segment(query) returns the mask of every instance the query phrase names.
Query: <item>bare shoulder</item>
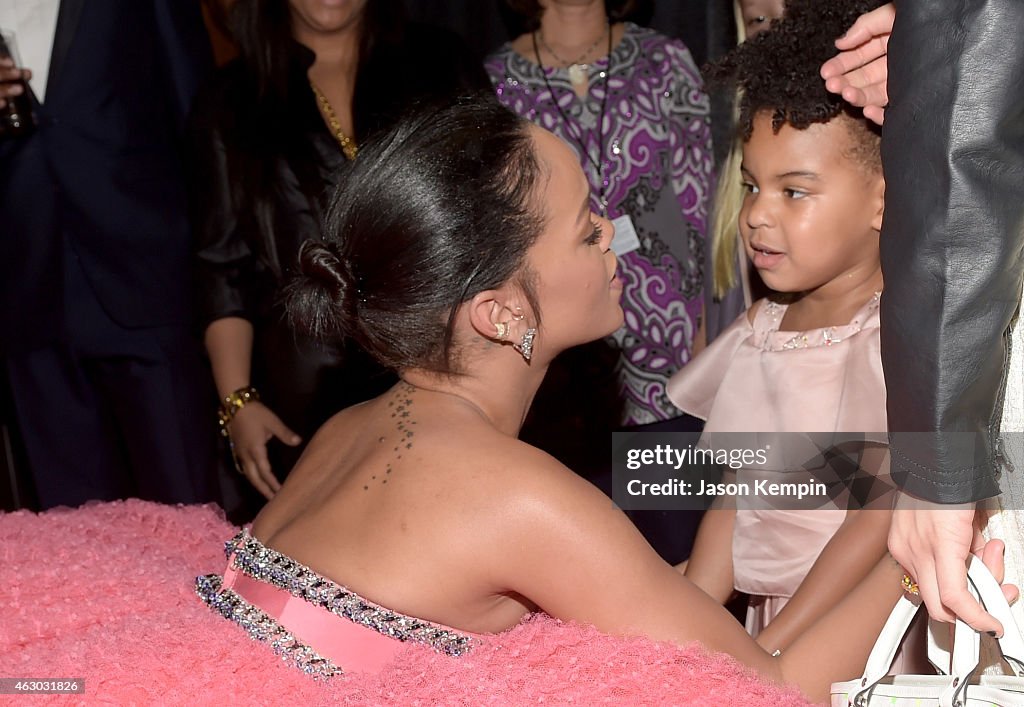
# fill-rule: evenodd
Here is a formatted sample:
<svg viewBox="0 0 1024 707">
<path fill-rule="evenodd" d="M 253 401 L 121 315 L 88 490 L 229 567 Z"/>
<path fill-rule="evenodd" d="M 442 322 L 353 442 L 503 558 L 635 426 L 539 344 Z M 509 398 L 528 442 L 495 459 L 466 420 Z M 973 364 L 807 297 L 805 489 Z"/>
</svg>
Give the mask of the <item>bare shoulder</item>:
<svg viewBox="0 0 1024 707">
<path fill-rule="evenodd" d="M 423 447 L 424 454 L 440 459 L 442 450 L 447 468 L 434 468 L 435 475 L 420 492 L 426 496 L 445 499 L 448 506 L 457 509 L 460 522 L 473 529 L 468 544 L 479 547 L 503 546 L 501 573 L 510 572 L 499 583 L 521 575 L 520 560 L 534 565 L 537 554 L 556 544 L 567 551 L 580 540 L 600 535 L 606 539 L 604 544 L 613 543 L 612 536 L 629 542 L 640 538 L 632 524 L 604 493 L 548 454 L 519 440 L 491 430 L 480 429 L 471 435 L 461 434 L 447 441 L 439 437 Z"/>
<path fill-rule="evenodd" d="M 464 463 L 480 471 L 471 477 L 483 480 L 476 488 L 472 514 L 479 514 L 480 527 L 489 529 L 489 540 L 501 542 L 507 550 L 503 555 L 503 570 L 508 572 L 506 579 L 512 583 L 540 569 L 541 557 L 558 558 L 556 562 L 597 552 L 608 553 L 607 557 L 614 557 L 619 549 L 634 553 L 650 550 L 636 528 L 603 492 L 548 454 L 519 440 L 506 437 L 491 440 L 481 437 L 482 447 L 468 447 Z"/>
<path fill-rule="evenodd" d="M 478 472 L 486 477 L 488 486 L 501 493 L 505 500 L 532 504 L 540 508 L 564 508 L 566 504 L 605 502 L 610 506 L 610 502 L 605 495 L 549 454 L 520 440 L 495 433 L 475 435 L 474 440 L 466 444 L 460 464 L 467 473 Z"/>
</svg>

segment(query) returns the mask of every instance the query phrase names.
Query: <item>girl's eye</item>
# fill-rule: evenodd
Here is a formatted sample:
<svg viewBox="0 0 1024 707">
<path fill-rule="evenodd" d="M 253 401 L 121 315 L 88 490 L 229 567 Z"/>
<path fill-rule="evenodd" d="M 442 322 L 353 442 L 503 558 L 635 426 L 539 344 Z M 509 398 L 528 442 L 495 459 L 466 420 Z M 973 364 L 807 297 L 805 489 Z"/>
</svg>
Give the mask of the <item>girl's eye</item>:
<svg viewBox="0 0 1024 707">
<path fill-rule="evenodd" d="M 759 188 L 755 185 L 751 183 L 747 182 L 743 182 L 742 186 L 745 191 L 749 193 L 753 193 L 754 194 L 759 193 Z"/>
<path fill-rule="evenodd" d="M 788 188 L 783 190 L 783 192 L 787 198 L 796 199 L 800 199 L 807 196 L 807 192 L 802 191 L 797 189 Z"/>
<path fill-rule="evenodd" d="M 593 230 L 589 236 L 585 240 L 586 245 L 595 245 L 599 243 L 601 239 L 602 234 L 602 230 L 599 224 L 592 222 Z"/>
</svg>

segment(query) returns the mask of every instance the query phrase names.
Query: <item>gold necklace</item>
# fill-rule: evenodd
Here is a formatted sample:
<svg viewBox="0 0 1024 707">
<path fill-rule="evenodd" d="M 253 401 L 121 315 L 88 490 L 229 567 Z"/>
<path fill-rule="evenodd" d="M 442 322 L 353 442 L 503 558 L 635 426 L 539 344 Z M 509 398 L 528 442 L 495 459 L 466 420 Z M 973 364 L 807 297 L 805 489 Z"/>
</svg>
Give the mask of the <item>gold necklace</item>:
<svg viewBox="0 0 1024 707">
<path fill-rule="evenodd" d="M 319 105 L 320 109 L 327 121 L 346 158 L 351 161 L 356 158 L 358 151 L 358 147 L 353 139 L 345 134 L 337 117 L 330 103 L 326 97 L 310 79 L 310 84 Z"/>
</svg>

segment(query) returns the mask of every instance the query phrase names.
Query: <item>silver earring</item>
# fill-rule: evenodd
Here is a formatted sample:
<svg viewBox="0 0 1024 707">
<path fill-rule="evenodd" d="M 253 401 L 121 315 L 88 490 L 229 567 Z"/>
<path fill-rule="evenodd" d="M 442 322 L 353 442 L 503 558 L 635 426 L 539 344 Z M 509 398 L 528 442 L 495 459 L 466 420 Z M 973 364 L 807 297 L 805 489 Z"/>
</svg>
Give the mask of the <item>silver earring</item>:
<svg viewBox="0 0 1024 707">
<path fill-rule="evenodd" d="M 520 343 L 513 345 L 513 348 L 521 354 L 525 361 L 529 362 L 531 360 L 534 341 L 537 332 L 537 328 L 529 328 L 523 335 Z"/>
<path fill-rule="evenodd" d="M 499 340 L 505 340 L 508 334 L 509 330 L 509 324 L 506 322 L 495 322 L 496 333 L 495 338 Z"/>
</svg>

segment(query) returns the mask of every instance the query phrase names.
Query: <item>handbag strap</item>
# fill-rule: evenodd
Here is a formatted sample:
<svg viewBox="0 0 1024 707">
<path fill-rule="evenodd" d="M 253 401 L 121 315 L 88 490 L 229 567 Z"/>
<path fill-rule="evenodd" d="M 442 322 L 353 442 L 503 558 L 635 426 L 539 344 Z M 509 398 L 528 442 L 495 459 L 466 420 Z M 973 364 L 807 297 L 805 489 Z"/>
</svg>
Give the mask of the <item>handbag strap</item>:
<svg viewBox="0 0 1024 707">
<path fill-rule="evenodd" d="M 1004 636 L 999 640 L 1000 650 L 1017 677 L 1024 677 L 1024 640 L 1011 610 L 1002 594 L 1002 590 L 988 572 L 976 572 L 974 576 L 968 575 L 971 582 L 986 608 L 1004 626 Z M 928 644 L 928 660 L 942 673 L 956 672 L 951 665 L 952 651 L 949 645 L 949 639 L 945 633 L 939 634 L 929 629 Z M 938 624 L 941 628 L 947 624 Z"/>
<path fill-rule="evenodd" d="M 904 594 L 893 609 L 881 631 L 868 657 L 860 683 L 861 688 L 869 689 L 886 676 L 891 668 L 900 645 L 919 609 L 921 603 L 919 598 Z"/>
<path fill-rule="evenodd" d="M 964 700 L 959 698 L 980 662 L 980 634 L 964 622 L 958 619 L 955 623 L 951 667 L 950 674 L 952 679 L 943 690 L 939 697 L 939 707 L 952 707 L 963 704 Z M 973 581 L 969 581 L 969 588 L 975 599 L 979 596 Z"/>
<path fill-rule="evenodd" d="M 1000 586 L 979 558 L 971 556 L 968 568 L 968 589 L 1004 627 L 1004 636 L 998 640 L 1003 655 L 1018 677 L 1024 676 L 1024 640 L 1013 618 Z M 920 600 L 904 594 L 893 609 L 869 655 L 860 683 L 860 688 L 851 700 L 854 705 L 866 703 L 867 694 L 887 675 L 900 644 L 921 605 Z M 979 663 L 980 635 L 964 622 L 957 620 L 952 655 L 933 642 L 929 642 L 929 658 L 940 670 L 942 665 L 950 666 L 951 679 L 940 700 L 940 705 L 952 705 Z"/>
</svg>

